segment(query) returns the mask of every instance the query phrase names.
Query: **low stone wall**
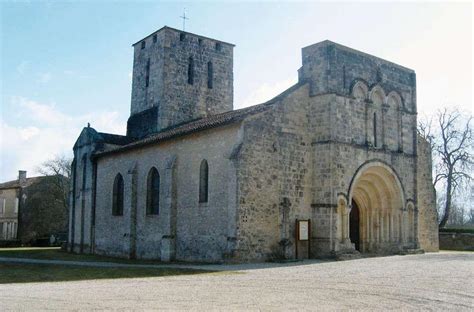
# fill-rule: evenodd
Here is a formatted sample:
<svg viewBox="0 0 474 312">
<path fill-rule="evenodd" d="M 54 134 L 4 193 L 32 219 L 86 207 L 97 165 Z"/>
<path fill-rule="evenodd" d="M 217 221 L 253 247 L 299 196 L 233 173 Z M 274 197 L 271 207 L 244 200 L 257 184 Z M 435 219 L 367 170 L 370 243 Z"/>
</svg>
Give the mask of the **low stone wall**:
<svg viewBox="0 0 474 312">
<path fill-rule="evenodd" d="M 439 232 L 439 248 L 443 250 L 457 250 L 474 251 L 474 234 L 470 233 L 461 233 Z"/>
</svg>

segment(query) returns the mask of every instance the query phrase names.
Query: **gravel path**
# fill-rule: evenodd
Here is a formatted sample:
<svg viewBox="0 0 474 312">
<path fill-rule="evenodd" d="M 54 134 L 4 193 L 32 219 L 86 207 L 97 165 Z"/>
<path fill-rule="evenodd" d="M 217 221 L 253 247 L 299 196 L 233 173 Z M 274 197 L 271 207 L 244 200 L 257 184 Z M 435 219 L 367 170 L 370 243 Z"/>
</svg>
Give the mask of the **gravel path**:
<svg viewBox="0 0 474 312">
<path fill-rule="evenodd" d="M 321 310 L 348 309 L 379 310 L 383 309 L 410 310 L 474 310 L 474 252 L 442 252 L 418 255 L 371 258 L 339 262 L 327 262 L 313 261 L 283 265 L 268 264 L 222 265 L 214 266 L 219 269 L 237 270 L 237 274 L 221 273 L 128 279 L 100 280 L 70 282 L 14 284 L 0 285 L 0 310 L 112 310 L 190 310 Z M 213 266 L 192 266 L 211 270 Z"/>
</svg>

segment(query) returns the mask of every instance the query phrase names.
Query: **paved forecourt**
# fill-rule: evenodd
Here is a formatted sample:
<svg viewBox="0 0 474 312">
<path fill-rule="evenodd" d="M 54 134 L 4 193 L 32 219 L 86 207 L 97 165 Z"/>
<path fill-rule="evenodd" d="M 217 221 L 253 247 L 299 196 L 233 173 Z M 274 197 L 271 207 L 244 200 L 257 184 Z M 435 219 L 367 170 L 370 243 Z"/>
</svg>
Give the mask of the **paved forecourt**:
<svg viewBox="0 0 474 312">
<path fill-rule="evenodd" d="M 113 309 L 136 310 L 150 309 L 173 310 L 194 309 L 198 310 L 217 309 L 285 310 L 289 308 L 315 310 L 354 309 L 397 309 L 474 310 L 474 252 L 443 252 L 419 255 L 382 257 L 338 262 L 307 261 L 285 265 L 271 264 L 257 264 L 210 266 L 201 266 L 207 269 L 222 269 L 237 270 L 237 274 L 219 273 L 162 277 L 46 283 L 8 284 L 0 285 L 0 300 L 3 310 L 44 310 Z"/>
</svg>

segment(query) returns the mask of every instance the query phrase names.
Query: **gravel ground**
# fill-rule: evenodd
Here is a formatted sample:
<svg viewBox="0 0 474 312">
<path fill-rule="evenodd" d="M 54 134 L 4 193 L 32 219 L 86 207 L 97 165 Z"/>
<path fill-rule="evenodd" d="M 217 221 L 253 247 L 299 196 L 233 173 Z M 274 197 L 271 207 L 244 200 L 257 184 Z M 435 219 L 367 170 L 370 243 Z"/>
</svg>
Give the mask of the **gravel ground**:
<svg viewBox="0 0 474 312">
<path fill-rule="evenodd" d="M 201 266 L 206 269 L 237 270 L 237 274 L 218 273 L 197 275 L 69 282 L 13 284 L 0 285 L 0 310 L 119 310 L 276 310 L 329 310 L 342 309 L 383 310 L 387 309 L 406 310 L 474 310 L 474 252 L 442 252 L 418 255 L 382 257 L 336 262 L 307 261 L 285 265 L 261 264 Z"/>
</svg>

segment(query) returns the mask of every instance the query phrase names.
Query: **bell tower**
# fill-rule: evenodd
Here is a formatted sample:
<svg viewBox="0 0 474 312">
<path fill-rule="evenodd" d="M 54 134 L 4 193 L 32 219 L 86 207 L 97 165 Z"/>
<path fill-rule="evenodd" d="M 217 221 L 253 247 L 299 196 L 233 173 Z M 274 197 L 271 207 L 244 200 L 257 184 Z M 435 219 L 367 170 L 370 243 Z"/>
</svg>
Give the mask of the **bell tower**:
<svg viewBox="0 0 474 312">
<path fill-rule="evenodd" d="M 131 113 L 127 125 L 127 135 L 136 138 L 142 138 L 165 129 L 197 119 L 233 110 L 233 49 L 235 45 L 164 26 L 159 30 L 134 44 L 134 56 L 131 107 Z"/>
</svg>

